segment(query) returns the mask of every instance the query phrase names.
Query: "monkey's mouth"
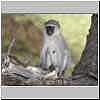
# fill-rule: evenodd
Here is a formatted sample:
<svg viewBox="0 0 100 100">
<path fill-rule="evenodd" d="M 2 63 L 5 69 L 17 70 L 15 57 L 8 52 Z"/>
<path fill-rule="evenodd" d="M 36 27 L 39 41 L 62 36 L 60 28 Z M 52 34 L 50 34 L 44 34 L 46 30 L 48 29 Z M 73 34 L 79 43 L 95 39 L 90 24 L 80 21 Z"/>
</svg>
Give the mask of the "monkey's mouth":
<svg viewBox="0 0 100 100">
<path fill-rule="evenodd" d="M 48 35 L 52 35 L 54 32 L 54 26 L 47 26 L 46 28 L 46 32 Z"/>
</svg>

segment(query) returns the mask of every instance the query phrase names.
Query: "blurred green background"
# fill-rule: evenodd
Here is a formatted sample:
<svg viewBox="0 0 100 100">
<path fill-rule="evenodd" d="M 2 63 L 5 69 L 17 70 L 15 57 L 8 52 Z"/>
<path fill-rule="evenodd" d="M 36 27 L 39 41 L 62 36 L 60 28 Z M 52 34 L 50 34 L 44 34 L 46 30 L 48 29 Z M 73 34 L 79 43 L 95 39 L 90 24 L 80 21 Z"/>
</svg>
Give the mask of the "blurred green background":
<svg viewBox="0 0 100 100">
<path fill-rule="evenodd" d="M 65 39 L 67 45 L 70 51 L 71 55 L 71 66 L 66 72 L 67 75 L 71 74 L 72 71 L 74 67 L 78 62 L 81 56 L 83 50 L 85 46 L 86 41 L 86 37 L 88 33 L 90 27 L 91 21 L 91 14 L 2 14 L 2 53 L 6 53 L 7 51 L 10 39 L 9 34 L 10 34 L 15 38 L 15 42 L 13 47 L 12 50 L 12 54 L 16 56 L 19 59 L 25 62 L 29 62 L 30 65 L 37 64 L 39 64 L 39 60 L 40 50 L 42 46 L 43 38 L 43 28 L 44 22 L 50 19 L 53 19 L 58 20 L 61 26 L 61 30 Z"/>
</svg>

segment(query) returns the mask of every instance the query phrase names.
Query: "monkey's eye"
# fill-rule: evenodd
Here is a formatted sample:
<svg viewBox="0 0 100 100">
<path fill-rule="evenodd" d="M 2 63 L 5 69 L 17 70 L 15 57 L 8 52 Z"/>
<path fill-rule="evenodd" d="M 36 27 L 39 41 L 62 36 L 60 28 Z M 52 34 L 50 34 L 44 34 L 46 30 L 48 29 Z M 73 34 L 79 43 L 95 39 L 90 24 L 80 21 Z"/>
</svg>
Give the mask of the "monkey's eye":
<svg viewBox="0 0 100 100">
<path fill-rule="evenodd" d="M 48 35 L 52 35 L 54 32 L 55 27 L 53 26 L 47 26 L 46 29 L 46 31 Z"/>
</svg>

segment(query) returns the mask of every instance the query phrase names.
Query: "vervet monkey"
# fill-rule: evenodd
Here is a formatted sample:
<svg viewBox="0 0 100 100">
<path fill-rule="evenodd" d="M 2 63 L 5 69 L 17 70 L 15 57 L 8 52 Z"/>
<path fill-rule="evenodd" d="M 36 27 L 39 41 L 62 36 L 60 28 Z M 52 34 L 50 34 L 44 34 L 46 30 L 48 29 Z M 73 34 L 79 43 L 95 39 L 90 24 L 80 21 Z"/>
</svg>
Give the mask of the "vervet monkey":
<svg viewBox="0 0 100 100">
<path fill-rule="evenodd" d="M 44 27 L 44 31 L 43 35 L 44 33 L 43 46 L 41 52 L 40 59 L 40 63 L 43 68 L 47 70 L 56 70 L 58 78 L 59 76 L 60 78 L 63 74 L 64 76 L 64 72 L 67 67 L 68 69 L 68 67 L 70 63 L 70 57 L 68 49 L 66 46 L 64 39 L 64 37 L 63 37 L 60 29 L 60 25 L 59 22 L 58 22 L 55 20 L 47 20 L 49 21 L 45 22 Z"/>
</svg>

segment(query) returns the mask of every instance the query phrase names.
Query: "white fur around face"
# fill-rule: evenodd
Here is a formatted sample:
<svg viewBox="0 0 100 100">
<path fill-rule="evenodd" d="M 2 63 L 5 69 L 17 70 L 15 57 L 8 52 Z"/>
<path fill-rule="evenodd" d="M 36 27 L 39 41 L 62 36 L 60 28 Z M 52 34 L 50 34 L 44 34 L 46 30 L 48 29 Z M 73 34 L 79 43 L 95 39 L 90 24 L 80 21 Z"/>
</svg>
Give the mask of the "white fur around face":
<svg viewBox="0 0 100 100">
<path fill-rule="evenodd" d="M 46 30 L 44 26 L 44 33 L 43 31 L 44 35 L 44 39 L 52 37 L 61 33 L 61 31 L 57 26 L 52 24 L 49 24 L 45 26 L 54 26 L 55 28 L 54 33 L 50 36 L 46 34 Z"/>
</svg>

